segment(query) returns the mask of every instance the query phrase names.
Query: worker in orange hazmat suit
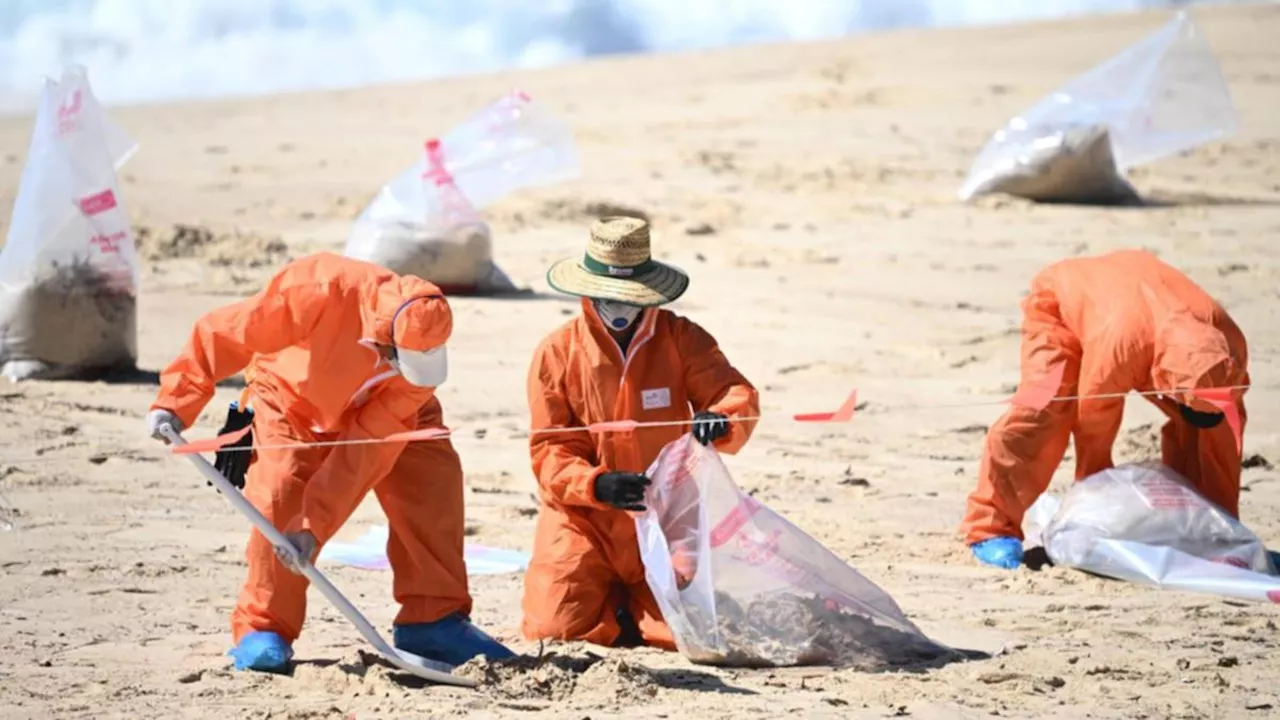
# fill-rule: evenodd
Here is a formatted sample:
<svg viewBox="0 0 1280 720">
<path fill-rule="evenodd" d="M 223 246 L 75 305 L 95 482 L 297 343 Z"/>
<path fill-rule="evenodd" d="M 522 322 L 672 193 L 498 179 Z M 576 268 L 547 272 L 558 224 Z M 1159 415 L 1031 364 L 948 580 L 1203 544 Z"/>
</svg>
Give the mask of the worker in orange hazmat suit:
<svg viewBox="0 0 1280 720">
<path fill-rule="evenodd" d="M 696 440 L 726 453 L 736 453 L 750 438 L 758 411 L 758 392 L 725 358 L 714 339 L 695 323 L 658 306 L 674 301 L 685 292 L 689 280 L 681 271 L 651 259 L 648 223 L 631 217 L 607 217 L 593 224 L 587 254 L 556 263 L 548 273 L 548 282 L 560 292 L 581 297 L 582 314 L 548 335 L 536 350 L 529 373 L 528 393 L 532 422 L 530 446 L 533 470 L 539 483 L 540 509 L 532 558 L 524 582 L 522 633 L 529 639 L 583 640 L 607 646 L 650 645 L 674 650 L 674 640 L 645 581 L 633 519 L 626 511 L 642 511 L 647 478 L 643 474 L 664 446 L 691 429 Z M 669 426 L 635 428 L 624 432 L 555 431 L 611 421 L 672 422 Z"/>
<path fill-rule="evenodd" d="M 1241 386 L 1248 386 L 1246 338 L 1224 309 L 1184 274 L 1144 251 L 1120 251 L 1097 257 L 1068 259 L 1049 266 L 1036 275 L 1023 305 L 1021 384 L 1033 384 L 1062 372 L 1055 397 L 1110 395 L 1102 398 L 1050 402 L 1043 410 L 1014 405 L 988 430 L 976 489 L 970 494 L 962 527 L 966 542 L 981 563 L 1014 569 L 1022 562 L 1021 525 L 1025 511 L 1046 490 L 1071 438 L 1075 438 L 1076 481 L 1114 466 L 1111 451 L 1120 427 L 1127 392 L 1143 392 L 1169 418 L 1162 431 L 1162 463 L 1188 478 L 1203 496 L 1237 517 L 1241 459 L 1237 437 L 1221 408 L 1187 391 L 1197 389 L 1234 387 L 1228 396 L 1239 418 L 1241 433 L 1246 416 Z"/>
<path fill-rule="evenodd" d="M 252 432 L 258 447 L 244 477 L 230 477 L 259 511 L 289 538 L 302 558 L 310 559 L 336 532 L 372 488 L 389 520 L 388 557 L 394 573 L 393 592 L 401 607 L 393 628 L 397 648 L 455 665 L 481 653 L 496 659 L 513 653 L 469 623 L 471 602 L 463 556 L 464 503 L 461 462 L 448 440 L 272 449 L 272 445 L 372 439 L 417 429 L 443 428 L 442 410 L 434 389 L 448 376 L 445 344 L 452 331 L 452 310 L 436 286 L 413 276 L 399 276 L 375 265 L 323 252 L 289 263 L 255 296 L 207 314 L 198 321 L 181 355 L 161 373 L 161 388 L 148 416 L 148 429 L 157 439 L 164 424 L 179 431 L 192 425 L 213 394 L 216 382 L 245 370 L 245 405 L 252 413 Z M 287 666 L 304 621 L 308 581 L 274 552 L 269 540 L 254 529 L 247 547 L 248 575 L 230 621 L 236 646 L 230 653 L 238 668 L 278 672 Z"/>
</svg>

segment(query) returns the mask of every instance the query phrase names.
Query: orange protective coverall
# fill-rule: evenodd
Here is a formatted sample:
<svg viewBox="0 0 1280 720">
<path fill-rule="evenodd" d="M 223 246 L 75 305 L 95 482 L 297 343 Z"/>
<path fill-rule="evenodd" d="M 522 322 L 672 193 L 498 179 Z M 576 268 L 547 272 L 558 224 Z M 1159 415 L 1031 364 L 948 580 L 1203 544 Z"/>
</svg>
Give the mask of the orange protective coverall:
<svg viewBox="0 0 1280 720">
<path fill-rule="evenodd" d="M 524 580 L 522 633 L 529 639 L 584 640 L 609 647 L 621 633 L 614 609 L 624 606 L 630 611 L 646 644 L 675 650 L 674 640 L 646 583 L 632 515 L 594 499 L 594 479 L 604 472 L 645 472 L 664 446 L 688 432 L 688 426 L 646 427 L 623 433 L 537 433 L 548 428 L 573 427 L 618 420 L 653 422 L 690 420 L 694 410 L 720 412 L 734 419 L 758 416 L 758 392 L 726 359 L 711 336 L 698 325 L 667 310 L 647 309 L 624 356 L 587 299 L 582 301 L 583 314 L 549 335 L 536 350 L 527 383 L 532 422 L 531 457 L 541 502 L 532 559 Z M 748 441 L 755 421 L 732 422 L 730 432 L 715 443 L 717 451 L 734 454 Z"/>
<path fill-rule="evenodd" d="M 1037 275 L 1023 304 L 1021 383 L 1031 384 L 1050 375 L 1055 364 L 1066 363 L 1057 397 L 1119 394 L 1111 398 L 1052 402 L 1042 411 L 1013 405 L 988 431 L 976 489 L 970 494 L 962 527 L 967 545 L 998 536 L 1022 538 L 1021 525 L 1025 511 L 1046 489 L 1074 436 L 1077 480 L 1114 466 L 1111 451 L 1121 425 L 1125 393 L 1248 385 L 1246 338 L 1224 309 L 1184 274 L 1145 251 L 1121 251 L 1097 257 L 1071 259 L 1052 264 Z M 1241 458 L 1233 432 L 1225 421 L 1208 431 L 1194 428 L 1181 417 L 1174 399 L 1199 411 L 1216 411 L 1215 407 L 1185 393 L 1166 393 L 1172 397 L 1145 395 L 1169 418 L 1162 430 L 1162 463 L 1183 475 L 1208 499 L 1237 517 Z M 1242 428 L 1246 418 L 1242 389 L 1233 393 Z"/>
<path fill-rule="evenodd" d="M 443 426 L 442 411 L 432 389 L 412 386 L 390 367 L 368 343 L 392 344 L 392 319 L 407 299 L 434 298 L 408 306 L 396 321 L 395 343 L 407 349 L 426 350 L 443 345 L 452 331 L 452 316 L 447 302 L 434 285 L 412 276 L 399 276 L 375 265 L 325 252 L 286 265 L 257 296 L 206 314 L 198 321 L 182 354 L 162 374 L 159 396 L 152 407 L 172 411 L 189 428 L 213 395 L 215 383 L 245 369 L 256 446 L 380 437 L 410 430 Z M 394 573 L 393 594 L 402 607 L 395 624 L 429 623 L 456 611 L 469 614 L 471 605 L 463 556 L 463 477 L 459 458 L 448 441 L 255 450 L 243 494 L 281 531 L 310 530 L 321 546 L 334 535 L 372 487 L 389 521 L 388 557 Z M 254 630 L 275 631 L 292 643 L 304 624 L 307 580 L 280 564 L 269 541 L 254 529 L 247 546 L 248 575 L 231 619 L 235 642 Z"/>
</svg>

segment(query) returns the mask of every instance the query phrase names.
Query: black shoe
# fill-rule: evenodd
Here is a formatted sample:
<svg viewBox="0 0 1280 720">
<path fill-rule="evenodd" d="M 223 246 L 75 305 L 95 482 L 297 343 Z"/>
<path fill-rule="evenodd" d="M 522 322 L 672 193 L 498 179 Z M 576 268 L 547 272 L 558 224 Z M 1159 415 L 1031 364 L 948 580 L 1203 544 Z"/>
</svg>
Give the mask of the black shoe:
<svg viewBox="0 0 1280 720">
<path fill-rule="evenodd" d="M 620 627 L 620 633 L 613 643 L 613 647 L 624 648 L 632 648 L 641 647 L 643 643 L 638 626 L 633 616 L 626 607 L 622 607 L 615 610 L 615 617 Z"/>
</svg>

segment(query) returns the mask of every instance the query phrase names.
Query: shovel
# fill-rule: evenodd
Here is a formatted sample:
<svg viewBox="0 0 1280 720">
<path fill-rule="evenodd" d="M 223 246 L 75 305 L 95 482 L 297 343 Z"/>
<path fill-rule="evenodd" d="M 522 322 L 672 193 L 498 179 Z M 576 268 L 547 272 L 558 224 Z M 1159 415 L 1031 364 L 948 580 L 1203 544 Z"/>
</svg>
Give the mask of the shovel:
<svg viewBox="0 0 1280 720">
<path fill-rule="evenodd" d="M 402 670 L 433 683 L 469 687 L 475 687 L 477 681 L 453 676 L 451 672 L 453 667 L 445 663 L 435 661 L 395 648 L 384 640 L 356 607 L 307 559 L 299 558 L 296 548 L 219 472 L 200 454 L 189 454 L 189 458 L 200 472 L 279 550 L 298 562 L 304 576 L 349 620 L 354 624 L 359 632 L 383 657 Z M 170 426 L 164 425 L 159 432 L 176 446 L 186 445 L 185 439 Z"/>
</svg>

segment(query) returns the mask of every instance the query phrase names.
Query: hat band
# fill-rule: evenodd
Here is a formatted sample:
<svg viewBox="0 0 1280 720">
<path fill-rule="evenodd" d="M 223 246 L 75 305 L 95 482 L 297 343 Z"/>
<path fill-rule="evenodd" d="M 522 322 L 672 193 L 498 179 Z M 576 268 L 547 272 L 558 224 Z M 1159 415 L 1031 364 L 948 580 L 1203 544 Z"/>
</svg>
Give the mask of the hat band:
<svg viewBox="0 0 1280 720">
<path fill-rule="evenodd" d="M 631 266 L 614 266 L 599 261 L 587 254 L 583 259 L 582 263 L 585 269 L 592 274 L 599 276 L 626 278 L 652 270 L 658 265 L 650 258 L 637 265 Z"/>
</svg>

